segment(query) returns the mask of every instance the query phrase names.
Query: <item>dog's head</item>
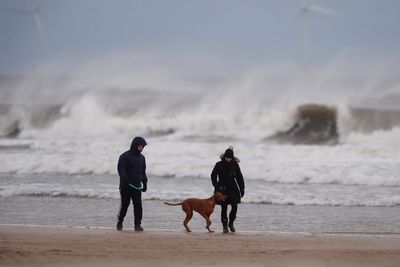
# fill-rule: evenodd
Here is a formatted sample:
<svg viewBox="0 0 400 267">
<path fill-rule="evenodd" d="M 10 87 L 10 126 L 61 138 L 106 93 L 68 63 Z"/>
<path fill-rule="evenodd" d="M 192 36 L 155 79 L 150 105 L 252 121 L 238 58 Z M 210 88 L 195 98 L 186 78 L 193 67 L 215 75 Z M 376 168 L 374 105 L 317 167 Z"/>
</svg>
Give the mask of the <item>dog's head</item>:
<svg viewBox="0 0 400 267">
<path fill-rule="evenodd" d="M 226 200 L 227 196 L 219 192 L 215 192 L 214 195 L 214 200 L 217 202 L 224 202 Z"/>
</svg>

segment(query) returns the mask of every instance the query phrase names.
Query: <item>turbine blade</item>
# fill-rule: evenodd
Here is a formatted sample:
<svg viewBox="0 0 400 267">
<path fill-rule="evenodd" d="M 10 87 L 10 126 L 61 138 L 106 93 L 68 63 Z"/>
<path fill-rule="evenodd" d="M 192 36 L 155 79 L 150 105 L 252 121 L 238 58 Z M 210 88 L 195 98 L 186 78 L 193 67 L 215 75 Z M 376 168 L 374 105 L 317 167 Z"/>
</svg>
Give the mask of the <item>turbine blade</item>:
<svg viewBox="0 0 400 267">
<path fill-rule="evenodd" d="M 309 8 L 310 4 L 306 1 L 302 1 L 301 6 L 300 13 L 304 14 L 305 13 L 309 11 L 310 11 Z"/>
<path fill-rule="evenodd" d="M 294 15 L 292 20 L 297 20 L 301 17 L 305 15 L 309 10 L 307 9 L 308 3 L 305 1 L 304 0 L 301 4 L 301 7 L 295 15 Z"/>
<path fill-rule="evenodd" d="M 39 14 L 34 14 L 33 17 L 34 27 L 36 32 L 39 37 L 42 44 L 45 48 L 49 48 L 48 47 L 45 37 L 41 21 L 39 16 L 37 15 Z"/>
<path fill-rule="evenodd" d="M 0 10 L 2 10 L 14 13 L 26 15 L 32 15 L 33 11 L 32 10 L 16 8 L 3 7 L 5 8 L 1 8 Z"/>
<path fill-rule="evenodd" d="M 315 5 L 309 5 L 306 7 L 308 11 L 312 11 L 318 13 L 328 15 L 339 16 L 343 15 L 333 10 L 323 7 Z"/>
<path fill-rule="evenodd" d="M 34 12 L 36 12 L 37 13 L 39 9 L 39 4 L 38 0 L 34 0 L 33 7 Z"/>
</svg>

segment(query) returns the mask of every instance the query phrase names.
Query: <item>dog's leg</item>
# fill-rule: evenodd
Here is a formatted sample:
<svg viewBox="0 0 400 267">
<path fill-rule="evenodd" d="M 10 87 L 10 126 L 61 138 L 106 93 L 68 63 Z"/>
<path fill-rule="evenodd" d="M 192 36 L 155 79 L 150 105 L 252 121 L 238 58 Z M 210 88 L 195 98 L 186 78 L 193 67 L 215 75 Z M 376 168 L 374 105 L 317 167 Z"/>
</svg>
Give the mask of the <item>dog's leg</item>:
<svg viewBox="0 0 400 267">
<path fill-rule="evenodd" d="M 186 217 L 184 221 L 183 222 L 184 227 L 185 227 L 187 232 L 191 232 L 191 231 L 188 226 L 188 222 L 189 222 L 193 215 L 193 213 L 192 209 L 188 206 L 183 204 L 182 206 L 182 210 L 186 213 Z"/>
<path fill-rule="evenodd" d="M 206 227 L 210 233 L 213 233 L 214 231 L 210 229 L 210 226 L 212 222 L 211 221 L 208 217 L 207 220 L 207 226 Z"/>
<path fill-rule="evenodd" d="M 206 220 L 206 229 L 211 233 L 215 232 L 214 231 L 210 229 L 210 227 L 211 223 L 212 223 L 210 219 L 209 220 L 210 215 L 206 214 L 201 214 Z"/>
</svg>

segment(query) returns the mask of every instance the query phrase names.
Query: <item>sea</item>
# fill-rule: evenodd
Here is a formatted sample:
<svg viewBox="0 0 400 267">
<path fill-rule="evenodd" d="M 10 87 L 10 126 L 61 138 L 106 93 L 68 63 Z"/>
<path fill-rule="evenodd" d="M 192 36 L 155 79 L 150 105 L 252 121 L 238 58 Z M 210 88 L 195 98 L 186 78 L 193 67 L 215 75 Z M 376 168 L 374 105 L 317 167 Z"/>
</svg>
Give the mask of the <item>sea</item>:
<svg viewBox="0 0 400 267">
<path fill-rule="evenodd" d="M 209 174 L 226 148 L 233 146 L 235 155 L 239 160 L 246 187 L 236 222 L 238 232 L 258 233 L 359 234 L 400 234 L 400 79 L 396 76 L 353 73 L 325 68 L 307 76 L 293 72 L 275 71 L 269 68 L 250 71 L 225 72 L 204 74 L 149 67 L 110 72 L 93 72 L 82 70 L 66 75 L 33 74 L 21 76 L 2 75 L 0 81 L 0 225 L 15 225 L 114 228 L 119 206 L 119 179 L 116 168 L 119 155 L 128 149 L 134 136 L 143 136 L 148 143 L 143 152 L 147 162 L 148 191 L 143 194 L 144 217 L 142 226 L 148 230 L 183 231 L 184 214 L 179 207 L 165 206 L 163 202 L 178 202 L 188 197 L 207 198 L 214 193 Z M 196 231 L 205 231 L 203 218 L 196 214 L 189 225 Z M 212 229 L 221 230 L 219 215 L 220 207 L 216 206 L 212 219 Z M 133 215 L 131 206 L 124 223 L 126 229 L 132 229 Z"/>
</svg>

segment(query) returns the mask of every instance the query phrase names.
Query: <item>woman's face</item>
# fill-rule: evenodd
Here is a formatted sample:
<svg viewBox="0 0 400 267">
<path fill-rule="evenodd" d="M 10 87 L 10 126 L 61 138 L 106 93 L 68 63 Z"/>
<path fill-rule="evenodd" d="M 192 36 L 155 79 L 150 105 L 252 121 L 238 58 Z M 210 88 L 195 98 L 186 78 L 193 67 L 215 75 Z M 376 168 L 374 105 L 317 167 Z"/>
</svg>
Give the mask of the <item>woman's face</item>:
<svg viewBox="0 0 400 267">
<path fill-rule="evenodd" d="M 232 158 L 224 157 L 224 159 L 228 162 L 229 162 L 233 159 Z"/>
</svg>

